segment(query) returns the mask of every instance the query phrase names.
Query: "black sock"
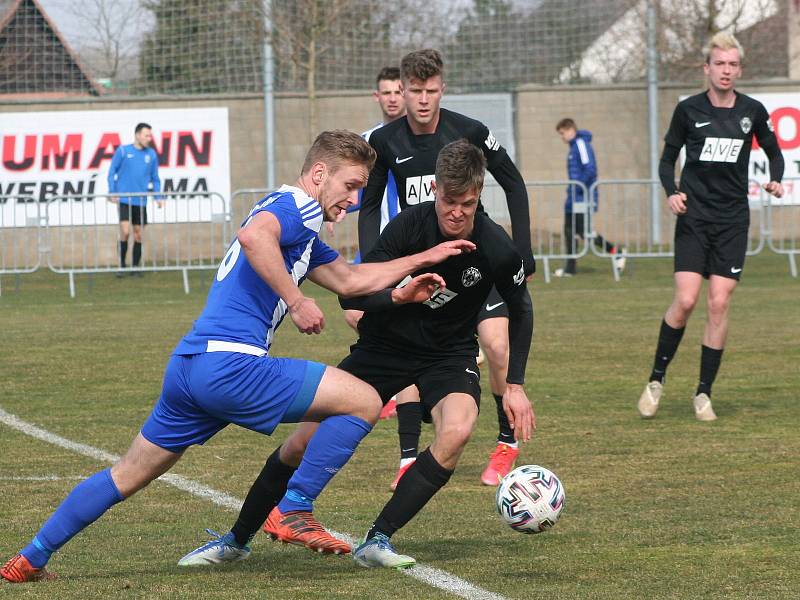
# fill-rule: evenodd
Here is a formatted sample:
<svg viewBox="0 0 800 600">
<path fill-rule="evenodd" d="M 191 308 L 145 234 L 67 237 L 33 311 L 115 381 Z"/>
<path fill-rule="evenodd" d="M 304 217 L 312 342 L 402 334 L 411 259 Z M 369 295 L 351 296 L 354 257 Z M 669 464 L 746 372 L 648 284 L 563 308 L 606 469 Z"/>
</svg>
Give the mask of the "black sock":
<svg viewBox="0 0 800 600">
<path fill-rule="evenodd" d="M 513 444 L 516 442 L 513 431 L 511 427 L 502 405 L 503 395 L 493 394 L 496 405 L 499 431 L 497 441 L 509 444 Z"/>
<path fill-rule="evenodd" d="M 421 423 L 422 417 L 421 404 L 418 402 L 410 402 L 397 405 L 398 432 L 401 451 L 401 459 L 413 458 L 417 457 L 419 441 L 421 433 Z"/>
<path fill-rule="evenodd" d="M 723 349 L 715 349 L 702 345 L 701 348 L 701 358 L 699 383 L 696 394 L 704 393 L 711 397 L 711 388 L 713 384 L 720 366 Z"/>
<path fill-rule="evenodd" d="M 125 268 L 126 266 L 126 259 L 128 247 L 128 241 L 120 241 L 119 244 L 120 263 L 120 267 Z"/>
<path fill-rule="evenodd" d="M 667 324 L 665 320 L 662 321 L 656 351 L 653 367 L 649 380 L 652 381 L 664 382 L 667 367 L 673 358 L 677 350 L 684 333 L 685 327 L 678 329 L 673 328 Z"/>
<path fill-rule="evenodd" d="M 258 531 L 271 511 L 285 494 L 289 480 L 296 469 L 281 462 L 279 456 L 280 446 L 268 458 L 261 472 L 251 487 L 248 493 L 235 524 L 231 530 L 240 546 L 248 543 Z"/>
<path fill-rule="evenodd" d="M 378 532 L 390 537 L 414 517 L 425 505 L 449 480 L 453 472 L 441 466 L 435 459 L 428 448 L 420 454 L 415 462 L 400 480 L 394 493 L 373 524 L 367 535 L 367 540 Z"/>
<path fill-rule="evenodd" d="M 133 253 L 132 264 L 134 267 L 138 267 L 141 259 L 142 250 L 142 246 L 141 242 L 135 241 L 133 245 Z"/>
</svg>

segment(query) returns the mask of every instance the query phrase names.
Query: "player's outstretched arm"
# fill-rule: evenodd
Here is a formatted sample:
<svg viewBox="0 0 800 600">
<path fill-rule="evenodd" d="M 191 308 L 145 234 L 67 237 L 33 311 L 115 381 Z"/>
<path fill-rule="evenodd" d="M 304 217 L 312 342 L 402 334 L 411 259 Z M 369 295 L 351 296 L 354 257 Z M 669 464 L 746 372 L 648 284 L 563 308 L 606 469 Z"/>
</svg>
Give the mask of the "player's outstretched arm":
<svg viewBox="0 0 800 600">
<path fill-rule="evenodd" d="M 239 241 L 250 265 L 256 272 L 287 304 L 289 314 L 299 331 L 307 334 L 320 333 L 325 326 L 323 313 L 312 299 L 305 297 L 286 269 L 280 246 L 281 226 L 277 218 L 270 212 L 263 211 L 256 214 L 247 225 L 241 228 L 237 235 Z"/>
<path fill-rule="evenodd" d="M 536 269 L 535 260 L 532 253 L 530 208 L 526 185 L 521 174 L 514 164 L 510 157 L 506 154 L 496 165 L 492 165 L 488 169 L 503 189 L 505 194 L 509 213 L 512 231 L 512 239 L 516 248 L 523 258 L 526 276 L 534 274 Z"/>
<path fill-rule="evenodd" d="M 407 277 L 397 288 L 388 288 L 374 294 L 349 298 L 339 297 L 340 306 L 346 310 L 371 311 L 371 312 L 387 310 L 400 305 L 411 303 L 422 303 L 429 299 L 434 292 L 445 287 L 445 281 L 440 275 L 433 273 L 424 273 L 413 278 Z"/>
<path fill-rule="evenodd" d="M 383 262 L 376 262 L 351 265 L 340 257 L 332 262 L 317 267 L 309 272 L 308 278 L 340 296 L 347 297 L 361 296 L 373 294 L 392 286 L 409 274 L 439 263 L 450 257 L 475 250 L 475 244 L 468 240 L 451 240 L 437 245 L 423 252 Z"/>
</svg>

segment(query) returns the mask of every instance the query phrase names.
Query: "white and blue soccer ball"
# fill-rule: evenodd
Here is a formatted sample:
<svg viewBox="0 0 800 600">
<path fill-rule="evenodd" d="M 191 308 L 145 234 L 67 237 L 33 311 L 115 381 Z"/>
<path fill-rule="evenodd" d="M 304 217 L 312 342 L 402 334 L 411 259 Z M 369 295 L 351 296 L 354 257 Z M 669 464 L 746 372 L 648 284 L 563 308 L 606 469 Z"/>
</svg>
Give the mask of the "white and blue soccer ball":
<svg viewBox="0 0 800 600">
<path fill-rule="evenodd" d="M 558 520 L 565 503 L 565 493 L 563 485 L 557 476 L 546 468 L 536 465 L 525 465 L 512 470 L 500 483 L 496 492 L 496 506 L 501 519 L 513 529 L 522 533 L 531 534 L 543 532 L 553 527 Z"/>
</svg>

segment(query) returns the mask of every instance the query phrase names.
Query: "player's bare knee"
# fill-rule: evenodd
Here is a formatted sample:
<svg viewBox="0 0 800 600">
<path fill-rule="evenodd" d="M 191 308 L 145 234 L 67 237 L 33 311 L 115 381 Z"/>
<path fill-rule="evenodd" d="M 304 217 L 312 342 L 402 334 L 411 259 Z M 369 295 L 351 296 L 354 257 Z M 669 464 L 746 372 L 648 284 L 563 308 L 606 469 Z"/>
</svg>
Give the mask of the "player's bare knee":
<svg viewBox="0 0 800 600">
<path fill-rule="evenodd" d="M 377 422 L 382 408 L 382 403 L 378 394 L 372 386 L 366 385 L 368 389 L 361 394 L 361 398 L 350 414 L 366 421 L 373 425 Z"/>
<path fill-rule="evenodd" d="M 507 339 L 494 339 L 483 344 L 483 349 L 487 359 L 490 364 L 504 365 L 507 364 L 509 355 L 509 347 Z"/>
</svg>

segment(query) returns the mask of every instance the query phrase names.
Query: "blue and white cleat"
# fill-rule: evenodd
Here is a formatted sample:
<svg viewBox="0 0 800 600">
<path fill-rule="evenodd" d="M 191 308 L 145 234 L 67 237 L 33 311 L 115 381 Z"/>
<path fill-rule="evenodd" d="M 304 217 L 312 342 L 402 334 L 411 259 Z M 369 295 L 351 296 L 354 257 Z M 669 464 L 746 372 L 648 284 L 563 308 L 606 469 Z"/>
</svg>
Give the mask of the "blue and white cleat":
<svg viewBox="0 0 800 600">
<path fill-rule="evenodd" d="M 409 556 L 398 554 L 387 536 L 378 532 L 371 538 L 366 540 L 357 548 L 353 552 L 353 556 L 356 563 L 363 567 L 371 568 L 376 567 L 382 567 L 400 569 L 407 569 L 415 566 L 416 562 L 414 558 Z"/>
<path fill-rule="evenodd" d="M 233 533 L 229 531 L 226 535 L 221 535 L 211 529 L 206 529 L 207 533 L 215 537 L 202 546 L 187 554 L 178 561 L 178 566 L 200 566 L 233 562 L 243 560 L 249 557 L 251 550 L 249 545 L 241 546 L 236 542 Z"/>
</svg>

